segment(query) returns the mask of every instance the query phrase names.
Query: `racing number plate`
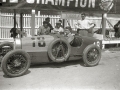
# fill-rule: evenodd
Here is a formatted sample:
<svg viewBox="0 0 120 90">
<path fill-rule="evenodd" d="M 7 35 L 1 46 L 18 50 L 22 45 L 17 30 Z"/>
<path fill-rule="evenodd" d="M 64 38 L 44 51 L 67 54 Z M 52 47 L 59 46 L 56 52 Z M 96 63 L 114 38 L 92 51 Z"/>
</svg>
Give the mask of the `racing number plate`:
<svg viewBox="0 0 120 90">
<path fill-rule="evenodd" d="M 46 46 L 45 39 L 44 37 L 37 37 L 37 46 L 40 47 L 45 47 Z M 36 39 L 34 37 L 30 38 L 33 40 L 32 46 L 35 47 L 36 47 L 35 43 Z"/>
</svg>

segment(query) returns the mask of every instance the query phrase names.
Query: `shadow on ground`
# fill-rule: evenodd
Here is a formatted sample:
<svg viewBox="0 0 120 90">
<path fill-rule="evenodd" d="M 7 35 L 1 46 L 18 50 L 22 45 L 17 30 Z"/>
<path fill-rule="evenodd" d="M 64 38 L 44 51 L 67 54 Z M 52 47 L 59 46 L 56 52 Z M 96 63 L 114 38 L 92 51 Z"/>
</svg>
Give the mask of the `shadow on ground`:
<svg viewBox="0 0 120 90">
<path fill-rule="evenodd" d="M 24 76 L 30 73 L 32 71 L 29 70 L 24 74 L 20 76 Z M 15 77 L 10 77 L 6 75 L 3 75 L 4 78 L 17 78 Z M 18 77 L 19 77 L 19 76 L 18 75 Z"/>
<path fill-rule="evenodd" d="M 53 63 L 41 64 L 37 64 L 31 65 L 30 69 L 31 67 L 31 69 L 34 68 L 49 68 L 47 67 L 52 68 L 60 68 L 70 66 L 75 66 L 79 64 L 80 65 L 84 67 L 84 62 L 81 60 L 83 59 L 80 60 L 70 61 L 59 63 Z"/>
</svg>

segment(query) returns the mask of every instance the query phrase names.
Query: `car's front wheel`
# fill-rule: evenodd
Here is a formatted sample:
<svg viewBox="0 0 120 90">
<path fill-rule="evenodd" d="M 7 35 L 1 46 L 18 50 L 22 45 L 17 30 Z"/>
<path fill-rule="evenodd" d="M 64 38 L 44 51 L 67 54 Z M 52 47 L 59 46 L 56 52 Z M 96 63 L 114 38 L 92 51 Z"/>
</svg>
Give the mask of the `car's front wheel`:
<svg viewBox="0 0 120 90">
<path fill-rule="evenodd" d="M 83 60 L 86 66 L 90 66 L 89 67 L 98 65 L 99 62 L 101 58 L 101 51 L 99 47 L 95 45 L 91 44 L 92 45 L 88 45 L 83 52 Z"/>
<path fill-rule="evenodd" d="M 26 73 L 28 69 L 30 66 L 31 61 L 30 58 L 29 54 L 22 50 L 14 50 L 9 52 L 4 56 L 4 57 L 2 61 L 2 64 L 1 64 L 3 72 L 4 72 L 4 74 L 10 77 L 15 77 L 20 76 Z"/>
</svg>

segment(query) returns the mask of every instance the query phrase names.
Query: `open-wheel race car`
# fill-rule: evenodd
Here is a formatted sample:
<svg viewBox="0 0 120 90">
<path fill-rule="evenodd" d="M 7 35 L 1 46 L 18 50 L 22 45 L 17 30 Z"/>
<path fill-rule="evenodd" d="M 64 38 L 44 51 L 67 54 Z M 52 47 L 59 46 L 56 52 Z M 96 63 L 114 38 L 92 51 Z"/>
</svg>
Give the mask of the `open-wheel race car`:
<svg viewBox="0 0 120 90">
<path fill-rule="evenodd" d="M 95 37 L 89 37 L 76 35 L 72 36 L 75 37 L 69 42 L 68 38 L 61 35 L 56 35 L 45 35 L 26 37 L 18 39 L 15 40 L 14 45 L 10 44 L 9 42 L 5 42 L 3 45 L 2 43 L 0 44 L 1 50 L 1 55 L 3 56 L 1 64 L 4 74 L 10 77 L 13 77 L 20 76 L 26 73 L 29 68 L 31 64 L 46 63 L 54 63 L 54 62 L 58 63 L 68 61 L 81 59 L 82 57 L 84 64 L 85 62 L 85 66 L 93 66 L 98 65 L 101 58 L 101 46 L 102 44 L 100 40 L 93 38 Z M 14 50 L 13 48 L 14 46 Z"/>
<path fill-rule="evenodd" d="M 30 34 L 32 34 L 33 35 L 29 37 L 25 37 L 21 38 L 22 34 L 21 33 L 23 30 L 23 13 L 26 13 L 26 10 L 28 10 L 28 8 L 24 8 L 23 5 L 27 6 L 25 1 L 21 3 L 14 6 L 10 5 L 2 9 L 8 9 L 14 10 L 14 28 L 9 31 L 12 32 L 14 40 L 14 43 L 6 42 L 0 43 L 0 60 L 2 69 L 5 75 L 9 76 L 10 77 L 15 77 L 23 75 L 27 72 L 31 64 L 48 63 L 59 63 L 67 61 L 76 60 L 81 59 L 82 57 L 84 64 L 85 62 L 85 66 L 94 66 L 98 65 L 101 58 L 101 51 L 102 41 L 94 38 L 95 37 L 90 37 L 82 36 L 75 34 L 72 36 L 70 36 L 74 38 L 71 39 L 63 35 L 54 34 L 46 35 L 34 36 L 35 30 L 35 11 L 36 3 L 34 9 L 30 7 L 29 9 L 31 10 L 31 29 Z M 16 25 L 17 27 L 16 12 L 17 14 L 19 10 L 20 16 L 20 38 L 17 39 L 16 36 Z"/>
</svg>

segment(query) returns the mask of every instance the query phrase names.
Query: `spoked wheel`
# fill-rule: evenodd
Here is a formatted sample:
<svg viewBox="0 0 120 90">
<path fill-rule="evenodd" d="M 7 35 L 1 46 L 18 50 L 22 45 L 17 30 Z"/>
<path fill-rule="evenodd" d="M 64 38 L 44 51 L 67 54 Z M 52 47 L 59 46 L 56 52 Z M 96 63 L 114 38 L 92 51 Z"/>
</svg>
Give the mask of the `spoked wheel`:
<svg viewBox="0 0 120 90">
<path fill-rule="evenodd" d="M 6 75 L 10 77 L 15 77 L 20 76 L 27 72 L 27 71 L 30 66 L 31 61 L 30 60 L 30 56 L 25 52 L 21 50 L 13 50 L 15 51 L 11 51 L 7 53 L 4 57 L 2 61 L 2 69 L 5 74 Z"/>
<path fill-rule="evenodd" d="M 53 55 L 56 59 L 59 58 L 65 58 L 66 53 L 67 55 L 68 50 L 67 45 L 65 43 L 61 42 L 57 42 L 57 43 L 53 45 L 52 49 L 52 53 Z"/>
<path fill-rule="evenodd" d="M 0 62 L 1 62 L 3 57 L 10 51 L 13 50 L 13 44 L 9 42 L 3 42 L 5 43 L 1 43 L 0 46 Z"/>
<path fill-rule="evenodd" d="M 63 39 L 57 39 L 53 41 L 49 46 L 48 50 L 48 54 L 51 60 L 53 60 L 55 62 L 62 62 L 67 60 L 70 54 L 70 49 L 71 51 L 70 45 L 67 43 L 69 42 L 67 42 Z"/>
<path fill-rule="evenodd" d="M 98 64 L 101 58 L 101 51 L 99 47 L 95 45 L 90 45 L 86 47 L 83 53 L 83 60 L 86 66 L 94 66 Z"/>
</svg>

